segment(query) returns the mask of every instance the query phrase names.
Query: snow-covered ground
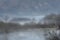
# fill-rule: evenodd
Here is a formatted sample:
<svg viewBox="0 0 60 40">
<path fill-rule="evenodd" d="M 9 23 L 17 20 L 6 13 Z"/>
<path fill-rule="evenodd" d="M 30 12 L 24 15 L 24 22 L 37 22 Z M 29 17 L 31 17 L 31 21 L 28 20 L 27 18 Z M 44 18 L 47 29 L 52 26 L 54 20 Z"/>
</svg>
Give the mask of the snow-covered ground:
<svg viewBox="0 0 60 40">
<path fill-rule="evenodd" d="M 9 40 L 45 40 L 44 37 L 45 39 L 44 34 L 45 33 L 50 30 L 54 30 L 56 29 L 52 29 L 44 28 L 46 29 L 41 28 L 39 29 L 31 29 L 23 30 L 23 29 L 19 31 L 11 33 L 10 33 L 7 35 L 8 39 Z M 1 34 L 0 36 L 0 40 L 4 40 L 4 35 Z"/>
</svg>

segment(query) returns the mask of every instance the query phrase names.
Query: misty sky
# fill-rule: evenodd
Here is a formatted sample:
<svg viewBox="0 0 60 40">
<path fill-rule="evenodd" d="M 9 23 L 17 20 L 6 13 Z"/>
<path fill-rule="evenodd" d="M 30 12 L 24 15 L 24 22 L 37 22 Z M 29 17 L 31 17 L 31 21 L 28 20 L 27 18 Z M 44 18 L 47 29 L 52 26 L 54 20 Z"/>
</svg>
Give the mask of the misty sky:
<svg viewBox="0 0 60 40">
<path fill-rule="evenodd" d="M 51 13 L 60 13 L 60 0 L 0 0 L 0 14 L 1 18 L 3 14 L 3 16 L 6 15 L 7 15 L 11 17 L 29 17 L 30 18 L 35 17 L 36 19 L 44 17 L 44 15 Z"/>
</svg>

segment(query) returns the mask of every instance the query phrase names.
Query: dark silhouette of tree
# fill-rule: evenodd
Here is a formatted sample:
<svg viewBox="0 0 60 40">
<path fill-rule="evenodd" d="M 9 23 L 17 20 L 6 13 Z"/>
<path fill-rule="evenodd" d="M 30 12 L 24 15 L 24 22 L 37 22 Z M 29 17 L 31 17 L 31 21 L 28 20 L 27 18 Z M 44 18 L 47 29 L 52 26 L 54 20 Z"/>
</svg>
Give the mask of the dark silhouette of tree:
<svg viewBox="0 0 60 40">
<path fill-rule="evenodd" d="M 43 19 L 44 21 L 48 21 L 48 24 L 55 24 L 56 27 L 57 25 L 60 29 L 60 14 L 48 14 L 50 15 L 46 15 Z"/>
<path fill-rule="evenodd" d="M 45 35 L 46 40 L 60 40 L 60 34 L 57 34 L 57 32 L 52 32 L 54 33 L 48 32 L 47 37 Z"/>
</svg>

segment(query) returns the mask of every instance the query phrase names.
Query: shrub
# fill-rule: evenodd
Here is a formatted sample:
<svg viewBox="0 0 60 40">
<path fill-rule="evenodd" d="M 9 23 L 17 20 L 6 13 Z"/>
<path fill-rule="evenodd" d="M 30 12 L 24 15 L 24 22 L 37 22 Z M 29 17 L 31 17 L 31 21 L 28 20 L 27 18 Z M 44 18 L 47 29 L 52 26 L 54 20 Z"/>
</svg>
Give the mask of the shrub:
<svg viewBox="0 0 60 40">
<path fill-rule="evenodd" d="M 60 40 L 60 33 L 58 34 L 56 30 L 56 32 L 52 31 L 54 32 L 48 32 L 47 36 L 45 36 L 46 40 Z"/>
</svg>

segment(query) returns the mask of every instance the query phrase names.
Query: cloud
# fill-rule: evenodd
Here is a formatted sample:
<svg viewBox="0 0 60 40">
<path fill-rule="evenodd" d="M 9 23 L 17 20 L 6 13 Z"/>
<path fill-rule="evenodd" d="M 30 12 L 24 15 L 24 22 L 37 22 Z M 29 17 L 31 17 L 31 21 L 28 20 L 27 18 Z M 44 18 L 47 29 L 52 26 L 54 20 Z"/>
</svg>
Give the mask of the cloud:
<svg viewBox="0 0 60 40">
<path fill-rule="evenodd" d="M 23 17 L 24 20 L 20 20 L 22 19 L 18 18 L 14 20 L 14 18 L 12 17 L 20 17 L 27 16 L 26 19 L 29 15 L 30 17 L 29 18 L 33 17 L 34 15 L 37 19 L 38 17 L 35 16 L 40 16 L 45 15 L 49 13 L 60 13 L 60 0 L 0 0 L 0 17 L 2 17 L 8 15 L 10 17 L 11 17 L 12 20 L 15 21 L 25 21 L 25 19 Z M 28 20 L 27 19 L 27 21 L 28 21 Z M 12 18 L 13 18 L 13 19 L 12 19 Z"/>
<path fill-rule="evenodd" d="M 41 8 L 43 6 L 40 2 L 39 5 Z"/>
<path fill-rule="evenodd" d="M 48 3 L 46 2 L 44 2 L 44 5 L 48 5 Z"/>
<path fill-rule="evenodd" d="M 35 11 L 37 15 L 42 14 L 42 13 L 47 14 L 46 12 L 52 12 L 53 10 L 53 12 L 57 11 L 60 12 L 60 1 L 59 0 L 53 1 L 55 0 L 0 0 L 0 14 L 10 14 L 19 15 L 17 14 L 26 15 L 30 15 L 34 14 Z"/>
</svg>

